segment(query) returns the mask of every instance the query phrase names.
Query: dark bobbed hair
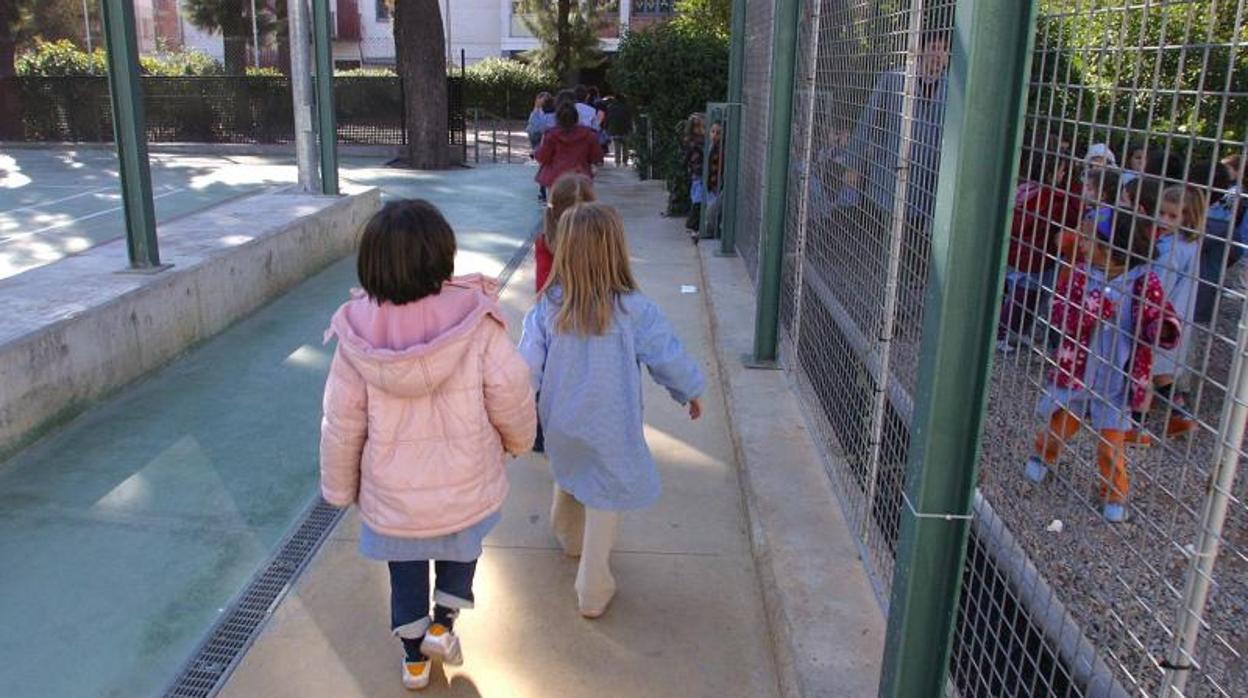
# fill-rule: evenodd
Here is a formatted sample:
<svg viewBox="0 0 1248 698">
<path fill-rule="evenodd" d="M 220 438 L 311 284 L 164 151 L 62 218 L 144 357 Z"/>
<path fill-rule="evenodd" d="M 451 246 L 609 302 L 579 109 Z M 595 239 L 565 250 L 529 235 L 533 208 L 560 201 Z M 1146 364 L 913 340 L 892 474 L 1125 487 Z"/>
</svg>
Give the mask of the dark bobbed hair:
<svg viewBox="0 0 1248 698">
<path fill-rule="evenodd" d="M 568 129 L 574 128 L 579 123 L 579 113 L 573 103 L 565 102 L 559 105 L 556 111 L 556 121 L 557 125 L 563 128 Z"/>
<path fill-rule="evenodd" d="M 579 84 L 574 89 L 575 100 L 578 102 L 585 102 L 589 94 L 588 88 L 584 84 Z"/>
<path fill-rule="evenodd" d="M 554 97 L 548 94 L 543 99 L 541 103 L 541 108 L 544 113 L 554 113 L 556 108 L 556 102 Z"/>
<path fill-rule="evenodd" d="M 359 281 L 369 297 L 379 303 L 406 304 L 439 293 L 443 284 L 453 276 L 456 241 L 452 228 L 437 208 L 427 200 L 396 200 L 385 205 L 366 225 L 361 239 L 357 265 Z"/>
<path fill-rule="evenodd" d="M 1122 187 L 1129 199 L 1147 216 L 1154 216 L 1158 214 L 1161 195 L 1163 188 L 1162 180 L 1154 175 L 1147 174 L 1135 178 Z"/>
<path fill-rule="evenodd" d="M 1066 186 L 1067 182 L 1055 182 L 1055 175 L 1064 167 L 1069 179 L 1071 156 L 1071 151 L 1063 147 L 1059 139 L 1055 136 L 1050 135 L 1044 139 L 1044 143 L 1034 144 L 1024 150 L 1024 177 L 1029 181 L 1049 185 Z"/>
<path fill-rule="evenodd" d="M 1153 242 L 1153 221 L 1150 216 L 1135 214 L 1123 211 L 1117 211 L 1114 218 L 1110 256 L 1130 269 L 1152 261 L 1155 254 Z"/>
</svg>

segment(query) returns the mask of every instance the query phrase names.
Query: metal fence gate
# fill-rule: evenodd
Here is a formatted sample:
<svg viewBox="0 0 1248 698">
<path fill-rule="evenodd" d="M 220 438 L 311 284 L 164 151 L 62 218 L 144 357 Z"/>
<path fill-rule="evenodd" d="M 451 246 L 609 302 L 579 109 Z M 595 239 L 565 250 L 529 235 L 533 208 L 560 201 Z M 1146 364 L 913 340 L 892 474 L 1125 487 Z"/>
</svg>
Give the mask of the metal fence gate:
<svg viewBox="0 0 1248 698">
<path fill-rule="evenodd" d="M 1248 0 L 1037 0 L 1037 17 L 1027 102 L 1010 243 L 996 358 L 982 441 L 980 475 L 950 669 L 951 686 L 962 696 L 1068 695 L 1248 696 L 1248 483 L 1236 475 L 1248 413 L 1248 320 L 1242 313 L 1248 287 L 1242 178 L 1248 111 Z M 949 74 L 957 0 L 804 0 L 798 42 L 780 308 L 783 363 L 795 382 L 883 606 L 893 577 L 917 384 L 933 214 L 939 182 L 944 106 L 950 85 L 976 89 Z M 737 247 L 756 276 L 764 187 L 772 0 L 748 0 Z"/>
</svg>

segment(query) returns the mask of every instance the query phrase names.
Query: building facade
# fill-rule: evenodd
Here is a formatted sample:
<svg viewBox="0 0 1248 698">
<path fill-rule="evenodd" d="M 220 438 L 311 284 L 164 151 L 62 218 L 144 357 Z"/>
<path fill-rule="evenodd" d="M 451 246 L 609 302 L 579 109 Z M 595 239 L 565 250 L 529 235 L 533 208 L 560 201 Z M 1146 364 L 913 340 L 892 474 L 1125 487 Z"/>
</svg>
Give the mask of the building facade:
<svg viewBox="0 0 1248 698">
<path fill-rule="evenodd" d="M 526 25 L 523 0 L 439 0 L 446 38 L 448 63 L 458 64 L 462 56 L 468 65 L 490 57 L 510 57 L 538 48 L 538 42 Z M 390 4 L 385 0 L 330 0 L 334 61 L 338 67 L 391 66 L 396 62 Z M 202 51 L 219 60 L 224 60 L 224 41 L 220 34 L 201 30 L 186 20 L 182 5 L 184 0 L 134 0 L 141 52 L 183 48 Z M 602 49 L 610 54 L 617 51 L 620 37 L 630 30 L 646 26 L 670 17 L 673 12 L 673 0 L 591 0 L 601 3 L 600 12 L 604 22 L 600 35 Z M 260 65 L 273 65 L 275 50 L 261 38 Z M 260 12 L 274 10 L 274 0 L 254 0 Z M 248 56 L 248 64 L 254 64 L 253 56 Z"/>
</svg>

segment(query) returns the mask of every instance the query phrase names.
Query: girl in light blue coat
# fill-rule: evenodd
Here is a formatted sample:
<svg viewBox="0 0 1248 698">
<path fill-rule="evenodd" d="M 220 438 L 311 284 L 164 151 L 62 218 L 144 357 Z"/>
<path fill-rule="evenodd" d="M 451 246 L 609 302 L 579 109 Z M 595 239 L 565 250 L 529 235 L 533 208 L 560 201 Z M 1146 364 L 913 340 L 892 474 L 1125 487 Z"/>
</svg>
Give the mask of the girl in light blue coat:
<svg viewBox="0 0 1248 698">
<path fill-rule="evenodd" d="M 1187 369 L 1189 338 L 1189 324 L 1193 322 L 1200 274 L 1200 238 L 1204 225 L 1206 206 L 1204 195 L 1197 187 L 1179 184 L 1168 187 L 1162 193 L 1158 211 L 1158 232 L 1154 265 L 1162 282 L 1167 299 L 1171 302 L 1183 326 L 1180 343 L 1174 349 L 1156 349 L 1152 369 L 1155 392 L 1162 400 L 1162 408 L 1169 408 L 1166 423 L 1166 436 L 1174 439 L 1197 428 L 1195 416 L 1191 412 L 1190 395 L 1176 390 L 1175 384 Z"/>
<path fill-rule="evenodd" d="M 621 218 L 614 208 L 599 203 L 582 203 L 566 211 L 558 224 L 553 271 L 535 306 L 526 317 L 520 350 L 531 368 L 535 389 L 540 392 L 538 410 L 545 436 L 545 447 L 556 482 L 551 518 L 553 531 L 568 556 L 581 557 L 575 587 L 582 616 L 593 619 L 604 613 L 617 588 L 608 563 L 621 511 L 647 508 L 661 495 L 658 471 L 643 435 L 641 366 L 680 403 L 688 406 L 691 419 L 699 419 L 705 380 L 696 363 L 687 354 L 658 306 L 640 293 L 630 270 L 628 250 Z"/>
</svg>

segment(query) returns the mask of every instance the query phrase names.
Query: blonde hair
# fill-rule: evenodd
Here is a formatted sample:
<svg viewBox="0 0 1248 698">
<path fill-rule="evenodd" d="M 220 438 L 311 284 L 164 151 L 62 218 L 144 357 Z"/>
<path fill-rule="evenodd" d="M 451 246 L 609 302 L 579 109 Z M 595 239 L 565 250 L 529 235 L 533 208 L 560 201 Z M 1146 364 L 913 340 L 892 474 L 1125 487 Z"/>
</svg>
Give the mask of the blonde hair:
<svg viewBox="0 0 1248 698">
<path fill-rule="evenodd" d="M 1204 226 L 1207 205 L 1204 193 L 1198 188 L 1188 185 L 1179 184 L 1168 187 L 1163 191 L 1161 199 L 1163 203 L 1179 206 L 1181 211 L 1180 233 L 1185 240 L 1193 241 L 1199 238 Z"/>
<path fill-rule="evenodd" d="M 616 209 L 605 204 L 590 202 L 573 205 L 561 218 L 558 225 L 558 243 L 551 274 L 543 291 L 559 284 L 563 293 L 555 319 L 556 331 L 563 333 L 574 333 L 581 336 L 605 334 L 612 322 L 616 303 L 620 295 L 636 291 L 638 286 L 631 272 L 626 238 L 622 218 Z"/>
<path fill-rule="evenodd" d="M 596 201 L 592 180 L 583 174 L 575 173 L 566 173 L 558 178 L 548 191 L 547 204 L 544 221 L 543 233 L 547 247 L 553 254 L 556 248 L 558 223 L 564 212 L 576 204 Z"/>
</svg>

